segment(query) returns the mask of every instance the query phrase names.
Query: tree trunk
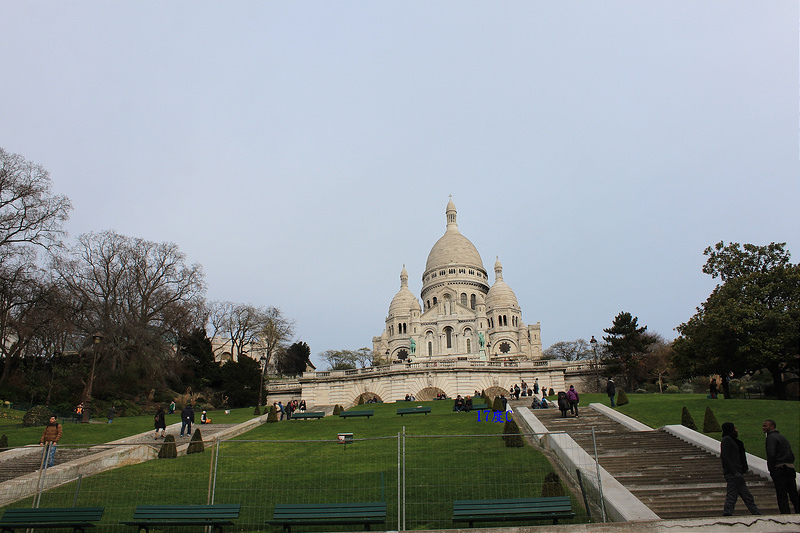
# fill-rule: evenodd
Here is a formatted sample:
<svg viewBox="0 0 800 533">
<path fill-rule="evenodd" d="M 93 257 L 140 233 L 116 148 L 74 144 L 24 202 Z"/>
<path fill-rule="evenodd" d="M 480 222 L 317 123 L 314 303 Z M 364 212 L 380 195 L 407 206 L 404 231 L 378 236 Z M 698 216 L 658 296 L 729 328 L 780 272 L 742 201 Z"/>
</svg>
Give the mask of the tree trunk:
<svg viewBox="0 0 800 533">
<path fill-rule="evenodd" d="M 786 388 L 785 384 L 782 379 L 783 373 L 780 364 L 775 364 L 767 367 L 768 370 L 772 376 L 775 389 L 778 400 L 786 400 Z"/>
</svg>

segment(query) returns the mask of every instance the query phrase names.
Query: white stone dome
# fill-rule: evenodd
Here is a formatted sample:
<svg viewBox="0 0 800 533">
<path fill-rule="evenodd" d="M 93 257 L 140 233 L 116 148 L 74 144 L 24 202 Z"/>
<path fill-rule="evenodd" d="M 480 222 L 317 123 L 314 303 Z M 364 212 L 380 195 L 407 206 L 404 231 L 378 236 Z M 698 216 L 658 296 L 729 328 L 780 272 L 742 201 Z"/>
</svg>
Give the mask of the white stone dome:
<svg viewBox="0 0 800 533">
<path fill-rule="evenodd" d="M 490 288 L 487 294 L 485 302 L 488 310 L 496 308 L 519 308 L 518 301 L 514 292 L 508 284 L 503 280 L 502 273 L 502 266 L 498 258 L 495 264 L 495 282 Z"/>
<path fill-rule="evenodd" d="M 431 271 L 454 264 L 477 268 L 483 270 L 482 260 L 476 247 L 465 237 L 460 233 L 456 221 L 456 209 L 451 199 L 446 208 L 447 226 L 445 234 L 434 244 L 428 256 L 426 264 L 426 274 Z"/>
<path fill-rule="evenodd" d="M 389 316 L 393 316 L 398 315 L 403 316 L 409 314 L 411 310 L 421 310 L 420 305 L 418 300 L 408 288 L 408 274 L 404 265 L 401 274 L 401 287 L 392 300 L 389 307 Z"/>
</svg>

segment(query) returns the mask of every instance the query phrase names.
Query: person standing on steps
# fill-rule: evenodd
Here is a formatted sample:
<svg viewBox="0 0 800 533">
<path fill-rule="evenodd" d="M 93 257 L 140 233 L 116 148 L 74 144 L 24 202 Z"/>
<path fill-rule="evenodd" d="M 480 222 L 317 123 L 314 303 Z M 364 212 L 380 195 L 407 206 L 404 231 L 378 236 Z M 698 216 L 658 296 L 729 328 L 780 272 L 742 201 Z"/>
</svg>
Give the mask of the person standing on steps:
<svg viewBox="0 0 800 533">
<path fill-rule="evenodd" d="M 45 466 L 48 468 L 54 466 L 56 446 L 61 437 L 63 432 L 61 424 L 59 424 L 55 415 L 51 415 L 48 424 L 46 425 L 39 443 L 41 446 L 45 446 L 45 453 L 47 453 Z"/>
<path fill-rule="evenodd" d="M 573 385 L 570 385 L 569 389 L 566 394 L 567 399 L 569 403 L 571 413 L 577 418 L 579 416 L 578 412 L 579 396 Z"/>
<path fill-rule="evenodd" d="M 762 430 L 766 435 L 765 446 L 766 444 L 767 466 L 775 487 L 778 506 L 781 514 L 790 514 L 789 500 L 791 502 L 796 513 L 800 513 L 800 503 L 796 483 L 796 471 L 794 467 L 795 458 L 788 439 L 777 431 L 775 421 L 767 418 L 762 425 Z"/>
<path fill-rule="evenodd" d="M 722 425 L 722 438 L 720 448 L 720 457 L 722 462 L 723 474 L 727 483 L 727 489 L 723 512 L 723 516 L 732 516 L 737 499 L 741 497 L 751 514 L 760 515 L 761 513 L 746 485 L 744 475 L 748 470 L 744 444 L 738 438 L 738 431 L 733 423 L 725 421 Z"/>
<path fill-rule="evenodd" d="M 155 432 L 154 439 L 157 440 L 159 436 L 159 432 L 162 439 L 165 437 L 166 422 L 165 421 L 165 411 L 163 406 L 159 406 L 158 410 L 154 417 L 154 424 Z"/>
<path fill-rule="evenodd" d="M 190 402 L 184 408 L 181 413 L 181 424 L 180 437 L 184 437 L 184 432 L 186 429 L 186 435 L 191 437 L 192 425 L 195 421 L 195 416 L 193 408 Z"/>
</svg>

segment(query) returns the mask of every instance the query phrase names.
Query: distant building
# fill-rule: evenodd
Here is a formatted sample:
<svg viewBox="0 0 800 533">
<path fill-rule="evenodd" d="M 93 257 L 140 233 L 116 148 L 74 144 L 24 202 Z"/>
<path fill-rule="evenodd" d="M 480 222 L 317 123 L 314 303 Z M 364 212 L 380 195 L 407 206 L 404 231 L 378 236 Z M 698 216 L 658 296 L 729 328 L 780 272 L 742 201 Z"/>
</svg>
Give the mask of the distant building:
<svg viewBox="0 0 800 533">
<path fill-rule="evenodd" d="M 400 275 L 401 287 L 390 303 L 383 333 L 373 339 L 374 355 L 384 363 L 457 357 L 482 360 L 533 360 L 542 358 L 540 324 L 526 325 L 522 320 L 522 311 L 513 290 L 503 279 L 503 268 L 498 258 L 494 266 L 494 283 L 490 286 L 488 276 L 476 247 L 458 229 L 455 206 L 451 199 L 446 206 L 446 231 L 430 251 L 422 278 L 421 303 L 408 289 L 408 273 L 404 265 Z"/>
</svg>

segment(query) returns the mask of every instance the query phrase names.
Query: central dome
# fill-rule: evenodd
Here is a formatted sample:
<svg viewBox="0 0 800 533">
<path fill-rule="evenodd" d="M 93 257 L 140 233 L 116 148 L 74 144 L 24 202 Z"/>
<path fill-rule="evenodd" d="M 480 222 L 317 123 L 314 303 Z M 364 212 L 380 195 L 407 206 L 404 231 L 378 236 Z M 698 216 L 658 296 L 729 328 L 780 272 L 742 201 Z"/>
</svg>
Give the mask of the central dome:
<svg viewBox="0 0 800 533">
<path fill-rule="evenodd" d="M 426 274 L 433 270 L 453 264 L 469 266 L 484 270 L 480 254 L 471 241 L 462 235 L 458 228 L 456 220 L 456 209 L 451 199 L 446 208 L 447 224 L 446 232 L 433 246 L 428 256 L 426 264 Z"/>
</svg>

